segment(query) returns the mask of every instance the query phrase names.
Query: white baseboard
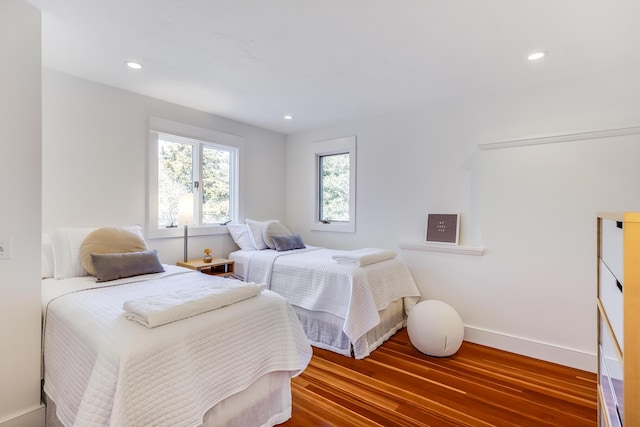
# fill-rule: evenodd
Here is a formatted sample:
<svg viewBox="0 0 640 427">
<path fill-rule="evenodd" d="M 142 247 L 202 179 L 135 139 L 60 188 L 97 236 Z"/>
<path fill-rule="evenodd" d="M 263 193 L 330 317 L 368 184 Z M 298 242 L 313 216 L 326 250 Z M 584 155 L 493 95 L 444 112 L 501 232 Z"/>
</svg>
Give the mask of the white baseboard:
<svg viewBox="0 0 640 427">
<path fill-rule="evenodd" d="M 45 409 L 45 405 L 42 403 L 37 407 L 21 414 L 17 414 L 9 419 L 0 420 L 0 427 L 45 427 L 45 417 L 46 413 Z"/>
<path fill-rule="evenodd" d="M 471 326 L 465 326 L 465 332 L 464 339 L 467 341 L 515 353 L 591 372 L 596 372 L 597 368 L 597 354 L 578 350 L 523 338 Z"/>
</svg>

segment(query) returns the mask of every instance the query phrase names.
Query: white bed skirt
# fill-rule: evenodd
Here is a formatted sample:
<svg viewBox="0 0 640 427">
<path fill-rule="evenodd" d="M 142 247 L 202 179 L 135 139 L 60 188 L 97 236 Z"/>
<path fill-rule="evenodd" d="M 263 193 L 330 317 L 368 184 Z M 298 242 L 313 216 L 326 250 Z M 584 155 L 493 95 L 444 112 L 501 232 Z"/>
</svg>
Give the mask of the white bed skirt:
<svg viewBox="0 0 640 427">
<path fill-rule="evenodd" d="M 375 349 L 406 325 L 403 300 L 401 299 L 390 304 L 388 308 L 379 312 L 380 323 L 351 345 L 349 339 L 343 332 L 344 319 L 325 312 L 310 311 L 297 306 L 293 307 L 303 327 L 311 345 L 351 357 L 359 359 L 366 357 Z"/>
<path fill-rule="evenodd" d="M 235 427 L 257 426 L 268 427 L 283 423 L 291 418 L 292 407 L 290 377 L 289 372 L 272 372 L 262 377 L 246 389 L 229 397 L 208 410 L 204 416 L 202 427 L 212 427 L 216 426 Z M 47 398 L 46 427 L 64 427 L 55 414 L 55 402 Z"/>
</svg>

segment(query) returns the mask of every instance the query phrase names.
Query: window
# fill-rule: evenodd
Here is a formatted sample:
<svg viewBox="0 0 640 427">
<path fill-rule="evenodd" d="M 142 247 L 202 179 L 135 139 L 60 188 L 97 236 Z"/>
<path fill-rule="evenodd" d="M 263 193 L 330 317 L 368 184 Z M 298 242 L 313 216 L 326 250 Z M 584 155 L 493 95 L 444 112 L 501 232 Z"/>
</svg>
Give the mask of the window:
<svg viewBox="0 0 640 427">
<path fill-rule="evenodd" d="M 323 223 L 332 222 L 349 222 L 349 186 L 350 170 L 349 165 L 350 157 L 350 153 L 346 153 L 318 155 L 319 167 L 319 205 L 320 209 L 319 216 L 319 221 Z"/>
<path fill-rule="evenodd" d="M 233 215 L 232 208 L 234 195 L 231 186 L 231 173 L 235 148 L 222 146 L 162 133 L 157 133 L 158 153 L 158 227 L 170 228 L 179 225 L 179 199 L 182 194 L 199 195 L 192 198 L 194 204 L 191 225 L 213 225 L 228 222 Z"/>
<path fill-rule="evenodd" d="M 355 232 L 355 212 L 356 140 L 355 136 L 336 139 L 315 143 L 314 148 L 316 163 L 316 186 L 315 197 L 316 201 L 315 218 L 312 230 Z"/>
<path fill-rule="evenodd" d="M 184 221 L 184 201 L 188 203 L 189 232 L 194 235 L 224 233 L 227 227 L 220 227 L 230 221 L 237 220 L 238 214 L 238 169 L 240 148 L 243 142 L 242 138 L 213 131 L 180 124 L 161 119 L 152 119 L 150 137 L 148 235 L 152 237 L 169 237 L 181 235 Z"/>
</svg>

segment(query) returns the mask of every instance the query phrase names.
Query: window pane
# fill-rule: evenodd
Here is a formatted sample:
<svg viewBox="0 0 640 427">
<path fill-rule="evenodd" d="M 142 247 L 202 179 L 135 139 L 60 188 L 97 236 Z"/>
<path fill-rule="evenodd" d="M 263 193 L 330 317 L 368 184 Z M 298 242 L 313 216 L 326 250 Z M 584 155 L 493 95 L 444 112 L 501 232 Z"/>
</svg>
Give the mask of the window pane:
<svg viewBox="0 0 640 427">
<path fill-rule="evenodd" d="M 342 221 L 349 222 L 349 181 L 350 177 L 349 168 L 349 153 L 339 154 L 320 156 L 320 219 L 322 221 L 333 221 L 337 222 Z"/>
<path fill-rule="evenodd" d="M 202 224 L 216 224 L 223 223 L 231 219 L 230 204 L 231 187 L 230 168 L 231 153 L 228 151 L 205 146 L 203 150 L 203 166 L 202 170 L 203 194 Z"/>
<path fill-rule="evenodd" d="M 158 142 L 158 228 L 178 226 L 178 210 L 180 194 L 192 192 L 193 172 L 192 164 L 193 152 L 193 146 L 189 144 L 172 142 L 160 139 Z"/>
<path fill-rule="evenodd" d="M 177 237 L 182 226 L 179 214 L 179 200 L 181 195 L 188 193 L 193 194 L 193 220 L 189 223 L 191 235 L 224 234 L 228 229 L 219 225 L 231 221 L 237 221 L 239 184 L 238 179 L 238 171 L 244 139 L 240 137 L 208 129 L 185 125 L 163 119 L 150 117 L 149 146 L 150 161 L 148 169 L 147 202 L 147 233 L 150 238 Z M 154 127 L 174 131 L 175 133 L 153 130 Z"/>
</svg>

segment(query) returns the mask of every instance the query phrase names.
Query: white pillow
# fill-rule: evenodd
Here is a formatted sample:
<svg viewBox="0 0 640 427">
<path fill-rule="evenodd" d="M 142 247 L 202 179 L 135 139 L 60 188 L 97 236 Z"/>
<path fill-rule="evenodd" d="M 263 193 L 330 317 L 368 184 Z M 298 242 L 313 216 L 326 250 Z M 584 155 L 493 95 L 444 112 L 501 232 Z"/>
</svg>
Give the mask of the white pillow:
<svg viewBox="0 0 640 427">
<path fill-rule="evenodd" d="M 270 249 L 276 249 L 276 246 L 272 239 L 273 236 L 279 236 L 290 235 L 290 232 L 284 225 L 277 221 L 272 221 L 264 227 L 262 236 L 265 243 Z"/>
<path fill-rule="evenodd" d="M 259 250 L 267 249 L 269 247 L 266 243 L 263 238 L 263 232 L 265 227 L 270 223 L 277 220 L 257 221 L 249 219 L 244 220 L 249 228 L 250 233 L 249 233 L 253 243 L 256 249 Z"/>
<path fill-rule="evenodd" d="M 54 268 L 53 253 L 51 237 L 50 233 L 42 233 L 41 248 L 41 278 L 50 278 L 54 277 Z"/>
<path fill-rule="evenodd" d="M 60 279 L 84 276 L 88 275 L 82 264 L 80 256 L 80 246 L 86 237 L 97 228 L 75 228 L 62 227 L 54 229 L 51 233 L 51 239 L 53 251 L 54 279 Z M 142 238 L 142 231 L 140 225 L 122 227 L 122 228 L 137 234 Z"/>
<path fill-rule="evenodd" d="M 251 238 L 249 230 L 247 224 L 227 224 L 228 230 L 232 238 L 237 245 L 241 250 L 257 250 Z"/>
</svg>

